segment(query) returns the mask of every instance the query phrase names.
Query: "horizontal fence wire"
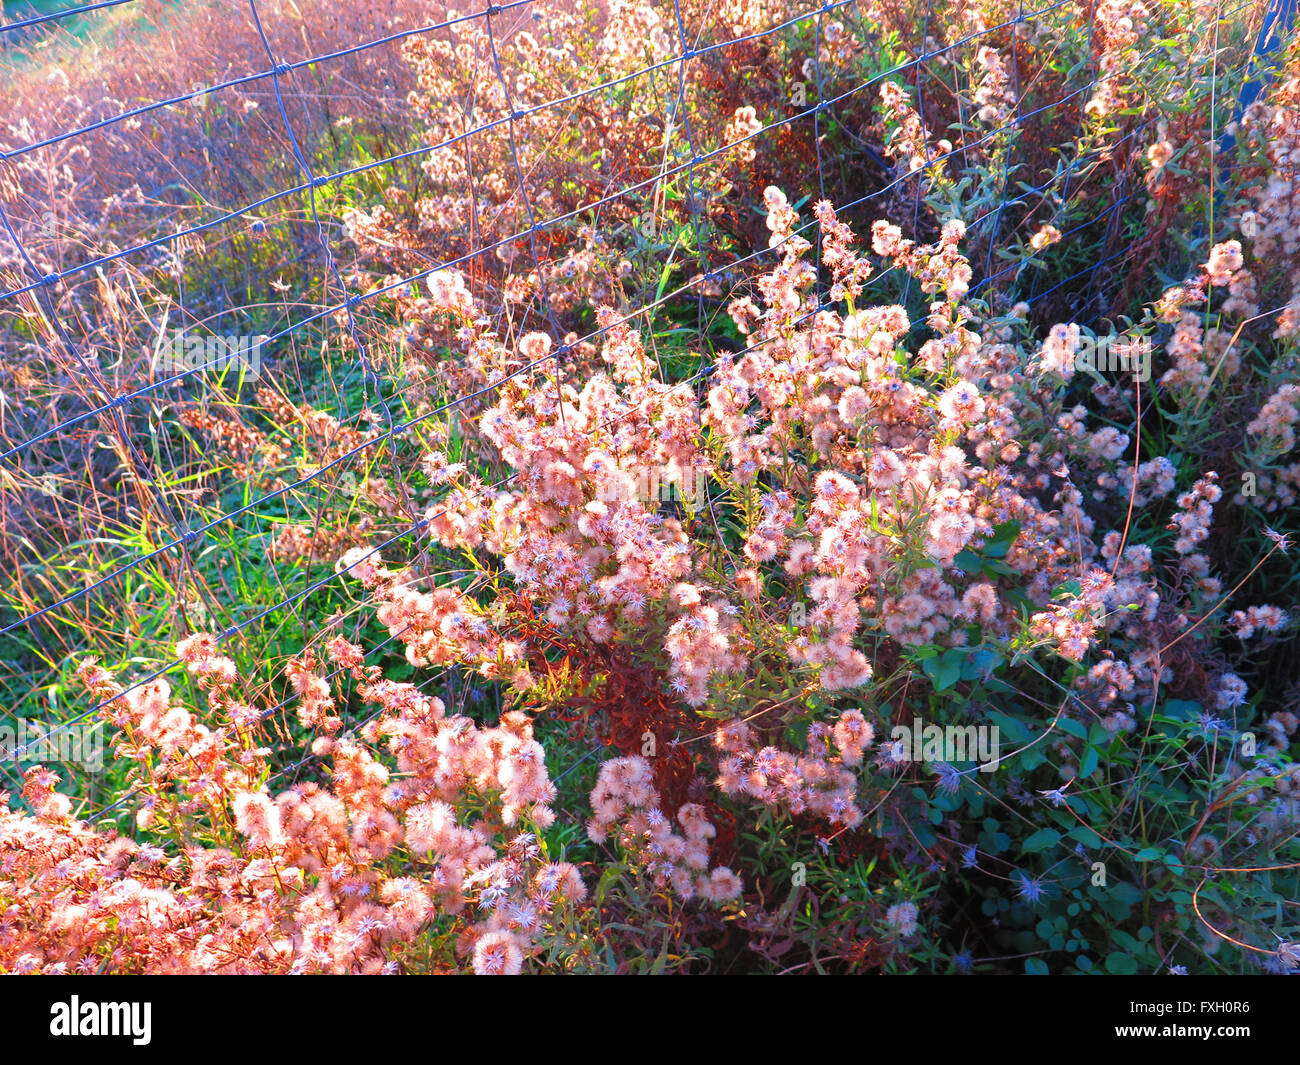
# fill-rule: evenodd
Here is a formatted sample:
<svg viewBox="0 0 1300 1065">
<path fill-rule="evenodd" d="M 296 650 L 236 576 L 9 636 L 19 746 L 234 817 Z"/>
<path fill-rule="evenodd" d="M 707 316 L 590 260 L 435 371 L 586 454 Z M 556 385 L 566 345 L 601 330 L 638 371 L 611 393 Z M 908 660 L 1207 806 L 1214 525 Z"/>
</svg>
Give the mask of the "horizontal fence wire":
<svg viewBox="0 0 1300 1065">
<path fill-rule="evenodd" d="M 24 19 L 0 25 L 0 33 L 10 32 L 46 24 L 133 2 L 135 0 L 101 0 L 96 3 L 74 7 L 41 15 L 30 16 Z"/>
</svg>

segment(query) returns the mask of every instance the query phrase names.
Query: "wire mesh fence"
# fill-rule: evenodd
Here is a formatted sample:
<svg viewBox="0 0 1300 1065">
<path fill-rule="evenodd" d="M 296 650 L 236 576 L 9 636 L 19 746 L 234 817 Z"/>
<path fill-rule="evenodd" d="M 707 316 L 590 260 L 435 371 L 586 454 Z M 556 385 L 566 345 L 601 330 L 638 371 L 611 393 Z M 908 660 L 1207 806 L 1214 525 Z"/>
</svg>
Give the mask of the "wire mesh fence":
<svg viewBox="0 0 1300 1065">
<path fill-rule="evenodd" d="M 720 355 L 733 361 L 756 347 L 723 319 L 801 241 L 822 255 L 816 219 L 779 234 L 763 223 L 777 201 L 805 211 L 824 200 L 864 235 L 881 218 L 922 243 L 959 217 L 972 270 L 968 291 L 990 314 L 1099 327 L 1129 314 L 1159 226 L 1143 161 L 1179 119 L 1145 99 L 1142 76 L 1188 60 L 1144 8 L 1088 0 L 960 6 L 851 0 L 572 5 L 516 0 L 461 12 L 418 4 L 297 5 L 291 0 L 199 5 L 112 0 L 13 18 L 0 28 L 14 85 L 0 127 L 0 329 L 5 352 L 0 401 L 0 501 L 8 576 L 0 610 L 4 694 L 11 706 L 42 706 L 44 724 L 2 770 L 16 787 L 35 747 L 94 722 L 108 703 L 80 700 L 67 680 L 88 653 L 129 671 L 132 689 L 184 671 L 185 659 L 157 653 L 200 631 L 246 663 L 259 721 L 274 721 L 292 700 L 274 666 L 330 634 L 369 625 L 348 589 L 348 574 L 382 552 L 408 558 L 424 582 L 470 588 L 481 575 L 441 551 L 429 532 L 461 502 L 419 469 L 420 456 L 460 440 L 510 382 L 547 377 L 557 397 L 623 329 L 645 334 L 668 389 L 704 390 Z M 1270 82 L 1269 62 L 1290 38 L 1294 1 L 1204 4 L 1209 112 L 1236 120 Z M 497 694 L 455 667 L 417 679 L 462 705 Z M 925 300 L 918 279 L 887 269 L 866 281 L 867 291 L 909 307 Z M 91 788 L 82 814 L 120 818 L 132 795 L 109 801 Z M 370 640 L 366 656 L 401 658 L 400 632 Z M 271 783 L 297 779 L 312 755 L 284 759 Z M 97 42 L 98 58 L 56 28 L 67 19 Z M 495 491 L 518 477 L 503 464 L 484 474 Z M 927 336 L 924 312 L 909 323 L 910 344 Z M 1221 159 L 1235 153 L 1235 130 L 1217 144 Z M 824 303 L 791 320 L 791 330 L 822 313 Z"/>
</svg>

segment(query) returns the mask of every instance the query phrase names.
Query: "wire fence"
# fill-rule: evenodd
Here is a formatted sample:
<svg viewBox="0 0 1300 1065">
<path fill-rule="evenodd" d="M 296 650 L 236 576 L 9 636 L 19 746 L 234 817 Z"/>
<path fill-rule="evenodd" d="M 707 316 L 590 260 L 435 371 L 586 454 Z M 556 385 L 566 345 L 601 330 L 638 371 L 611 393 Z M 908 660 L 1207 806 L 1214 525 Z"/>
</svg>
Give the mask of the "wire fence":
<svg viewBox="0 0 1300 1065">
<path fill-rule="evenodd" d="M 222 5 L 221 18 L 246 24 L 261 61 L 257 68 L 143 103 L 105 97 L 85 107 L 91 118 L 55 130 L 13 121 L 0 149 L 0 228 L 10 247 L 0 259 L 0 301 L 8 362 L 56 366 L 65 383 L 56 402 L 15 405 L 0 436 L 7 522 L 23 530 L 8 547 L 16 585 L 0 616 L 7 660 L 27 664 L 16 685 L 53 685 L 78 655 L 57 632 L 86 630 L 95 600 L 110 614 L 133 606 L 156 585 L 130 583 L 151 565 L 168 565 L 173 591 L 202 584 L 229 622 L 212 628 L 225 644 L 274 618 L 281 627 L 361 561 L 320 574 L 314 557 L 279 565 L 267 544 L 286 523 L 313 524 L 332 503 L 301 494 L 315 484 L 337 492 L 338 475 L 388 465 L 395 502 L 368 551 L 415 550 L 444 503 L 419 503 L 403 475 L 424 428 L 486 401 L 510 380 L 546 369 L 557 387 L 578 353 L 618 329 L 691 307 L 700 334 L 747 277 L 779 260 L 789 239 L 814 237 L 817 222 L 802 222 L 790 238 L 751 250 L 715 241 L 704 188 L 723 165 L 749 150 L 779 160 L 799 142 L 812 152 L 792 201 L 829 198 L 844 217 L 893 216 L 907 231 L 923 224 L 926 173 L 987 157 L 995 197 L 967 223 L 968 239 L 981 250 L 970 296 L 994 298 L 1027 270 L 1024 261 L 994 262 L 999 238 L 1031 217 L 1028 201 L 1051 204 L 1034 222 L 1061 222 L 1059 245 L 1085 241 L 1088 260 L 1079 270 L 1060 270 L 1040 292 L 1034 270 L 1023 299 L 1031 306 L 1069 291 L 1080 308 L 1094 307 L 1100 271 L 1132 251 L 1120 229 L 1141 185 L 1119 181 L 1102 204 L 1074 176 L 1147 147 L 1154 119 L 1137 117 L 1112 137 L 1051 169 L 1018 153 L 1041 152 L 1043 130 L 1079 122 L 1107 75 L 1097 66 L 1096 4 L 1062 0 L 1039 6 L 1000 4 L 1007 17 L 936 37 L 948 14 L 926 3 L 919 25 L 886 33 L 858 0 L 780 8 L 760 27 L 730 34 L 677 1 L 659 5 L 658 46 L 671 39 L 673 53 L 533 103 L 526 93 L 536 77 L 520 58 L 536 24 L 534 0 L 515 0 L 290 59 L 291 29 L 270 20 L 271 4 L 250 0 L 246 9 Z M 294 391 L 328 348 L 336 419 L 317 455 L 265 492 L 227 481 L 217 500 L 242 492 L 238 505 L 199 505 L 192 438 L 178 438 L 166 421 L 181 406 L 202 408 L 228 393 L 210 384 L 222 354 L 180 368 L 125 350 L 105 358 L 103 338 L 154 328 L 149 296 L 183 306 L 190 277 L 167 271 L 208 237 L 257 252 L 262 260 L 239 294 L 218 285 L 202 299 L 216 317 L 275 302 L 286 271 L 302 289 L 273 331 L 257 336 L 279 394 L 306 409 L 310 390 Z M 256 89 L 269 106 L 230 108 L 260 114 L 290 180 L 161 233 L 168 200 L 118 197 L 102 216 L 102 230 L 61 228 L 78 179 L 65 180 L 57 160 L 96 138 L 115 137 L 188 107 L 193 114 Z M 499 295 L 506 287 L 490 265 L 512 256 L 537 283 L 523 315 L 559 342 L 544 356 L 437 402 L 412 403 L 387 339 L 384 306 L 445 271 L 461 271 Z M 466 160 L 470 200 L 484 179 L 474 160 L 494 154 L 509 161 L 499 205 L 503 234 L 471 229 L 468 250 L 412 245 L 394 260 L 402 269 L 363 271 L 339 234 L 339 198 L 365 199 L 384 175 Z M 483 53 L 450 56 L 486 61 L 501 114 L 426 143 L 375 139 L 387 152 L 321 150 L 341 127 L 326 90 L 387 97 L 401 47 L 445 40 L 478 29 Z M 663 131 L 663 159 L 635 180 L 591 181 L 592 192 L 557 210 L 552 187 L 537 178 L 546 150 L 526 142 L 538 118 L 559 138 L 570 116 L 611 106 L 636 91 L 661 103 L 658 112 L 625 116 Z M 631 233 L 660 270 L 658 284 L 600 326 L 576 316 L 548 291 L 579 227 L 610 219 L 631 230 L 655 210 L 666 217 L 670 194 L 687 206 L 672 248 Z M 698 74 L 776 48 L 807 61 L 776 92 L 784 101 L 736 136 L 709 136 Z M 123 492 L 147 516 L 136 535 L 105 548 L 130 508 L 106 515 L 81 498 L 71 534 L 54 527 L 45 543 L 29 482 L 51 468 L 67 478 L 74 462 L 98 463 L 88 444 L 114 453 Z M 913 91 L 927 154 L 921 169 L 881 157 L 867 120 L 888 81 Z M 1006 57 L 1009 102 L 1001 122 L 974 121 L 969 83 L 988 46 Z M 1289 31 L 1293 1 L 1219 5 L 1217 25 L 1258 27 L 1257 60 Z M 1054 55 L 1044 42 L 1071 22 L 1090 69 L 1047 97 L 1048 64 L 1022 69 L 1022 56 Z M 110 0 L 10 21 L 0 37 L 26 41 L 64 21 L 145 3 Z M 119 655 L 136 688 L 182 667 L 182 661 L 131 661 L 139 645 L 124 638 Z M 249 585 L 234 554 L 255 547 L 277 593 L 239 594 Z M 157 145 L 131 159 L 156 174 L 181 163 Z M 845 37 L 878 45 L 883 59 L 843 59 Z M 95 718 L 103 704 L 59 714 L 54 734 Z M 707 352 L 673 387 L 696 388 L 711 373 Z M 222 156 L 219 135 L 199 129 L 193 143 L 204 158 Z M 372 430 L 347 436 L 341 426 L 357 410 L 373 411 Z M 421 121 L 398 100 L 385 120 L 415 130 Z M 1241 84 L 1243 107 L 1260 92 L 1259 64 Z M 344 83 L 343 63 L 366 61 L 359 69 L 375 83 Z M 302 43 L 328 12 L 314 7 L 302 17 Z M 67 548 L 74 540 L 94 563 L 75 573 Z M 1154 39 L 1138 45 L 1138 62 L 1167 46 Z M 197 628 L 180 616 L 159 640 Z M 560 49 L 537 62 L 560 64 L 576 52 Z M 273 209 L 292 217 L 292 225 L 265 225 Z M 734 232 L 752 236 L 753 224 L 741 210 Z M 368 655 L 385 654 L 396 634 L 370 645 Z M 160 34 L 181 13 L 157 11 Z M 604 8 L 591 14 L 596 32 L 613 16 Z M 264 718 L 280 712 L 290 700 L 271 698 Z M 859 147 L 845 176 L 844 145 Z M 759 188 L 740 188 L 735 198 L 757 200 Z M 272 228 L 287 237 L 278 260 Z M 474 116 L 479 100 L 452 102 Z M 736 85 L 760 73 L 737 67 Z"/>
</svg>

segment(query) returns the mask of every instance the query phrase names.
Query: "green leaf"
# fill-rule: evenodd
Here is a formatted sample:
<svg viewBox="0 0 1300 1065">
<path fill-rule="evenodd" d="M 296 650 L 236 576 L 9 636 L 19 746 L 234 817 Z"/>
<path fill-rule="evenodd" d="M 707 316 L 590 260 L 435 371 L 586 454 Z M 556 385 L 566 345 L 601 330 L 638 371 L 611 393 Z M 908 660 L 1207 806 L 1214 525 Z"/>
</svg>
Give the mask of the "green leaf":
<svg viewBox="0 0 1300 1065">
<path fill-rule="evenodd" d="M 1025 723 L 1018 719 L 996 711 L 990 711 L 987 715 L 991 721 L 999 727 L 1000 731 L 1013 745 L 1021 746 L 1036 738 Z"/>
<path fill-rule="evenodd" d="M 1080 763 L 1079 772 L 1079 777 L 1085 779 L 1089 777 L 1095 772 L 1099 765 L 1100 758 L 1098 748 L 1094 746 L 1090 746 L 1086 748 L 1083 758 Z"/>
<path fill-rule="evenodd" d="M 1027 975 L 1049 975 L 1050 971 L 1047 965 L 1042 959 L 1036 958 L 1025 959 L 1024 967 Z"/>
<path fill-rule="evenodd" d="M 930 679 L 937 691 L 944 691 L 953 686 L 961 677 L 962 667 L 966 652 L 961 649 L 953 648 L 934 658 L 929 658 L 922 663 L 923 670 Z"/>
<path fill-rule="evenodd" d="M 1087 727 L 1081 723 L 1071 718 L 1063 717 L 1057 721 L 1057 727 L 1063 731 L 1080 739 L 1086 740 L 1088 735 Z"/>
<path fill-rule="evenodd" d="M 1056 845 L 1061 840 L 1061 833 L 1051 828 L 1043 828 L 1033 833 L 1022 842 L 1021 849 L 1022 853 L 1037 853 Z"/>
<path fill-rule="evenodd" d="M 1138 971 L 1138 966 L 1136 961 L 1130 954 L 1120 951 L 1116 951 L 1106 955 L 1105 966 L 1107 972 L 1116 975 L 1135 975 Z"/>
<path fill-rule="evenodd" d="M 985 558 L 999 559 L 1005 556 L 1019 534 L 1021 528 L 1020 521 L 1012 520 L 995 526 L 992 537 L 981 549 L 981 553 Z"/>
<path fill-rule="evenodd" d="M 1163 701 L 1160 712 L 1165 716 L 1182 721 L 1188 721 L 1196 718 L 1202 711 L 1202 705 L 1196 701 L 1171 699 Z"/>
<path fill-rule="evenodd" d="M 975 649 L 965 656 L 962 668 L 962 679 L 971 680 L 977 680 L 987 676 L 1005 661 L 1004 656 L 993 648 L 982 646 Z"/>
</svg>

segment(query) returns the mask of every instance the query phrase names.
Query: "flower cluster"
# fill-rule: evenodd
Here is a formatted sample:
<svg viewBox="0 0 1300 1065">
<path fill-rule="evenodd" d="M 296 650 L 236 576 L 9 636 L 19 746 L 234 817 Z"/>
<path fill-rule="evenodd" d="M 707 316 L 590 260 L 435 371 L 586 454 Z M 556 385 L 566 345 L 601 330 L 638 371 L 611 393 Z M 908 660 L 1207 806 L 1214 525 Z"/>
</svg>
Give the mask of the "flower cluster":
<svg viewBox="0 0 1300 1065">
<path fill-rule="evenodd" d="M 698 899 L 718 903 L 737 898 L 742 888 L 741 880 L 726 866 L 709 867 L 710 842 L 717 834 L 703 807 L 691 802 L 678 808 L 676 819 L 682 833 L 674 832 L 671 821 L 663 812 L 648 761 L 634 755 L 604 762 L 591 795 L 593 815 L 588 824 L 588 834 L 595 842 L 603 842 L 617 825 L 619 843 L 628 853 L 642 862 L 658 887 L 670 886 L 682 900 Z"/>
<path fill-rule="evenodd" d="M 1086 113 L 1100 117 L 1110 115 L 1125 105 L 1125 74 L 1136 65 L 1137 45 L 1144 37 L 1150 15 L 1145 5 L 1135 0 L 1102 0 L 1092 11 L 1092 30 L 1100 57 L 1098 61 L 1099 73 L 1092 96 L 1084 107 Z"/>
<path fill-rule="evenodd" d="M 1172 549 L 1180 555 L 1190 555 L 1208 536 L 1213 514 L 1213 505 L 1221 498 L 1222 493 L 1217 484 L 1217 475 L 1212 473 L 1197 481 L 1190 491 L 1179 496 L 1177 500 L 1179 511 L 1173 518 L 1171 525 L 1179 534 Z"/>
<path fill-rule="evenodd" d="M 1281 386 L 1273 393 L 1246 427 L 1249 434 L 1259 438 L 1261 448 L 1277 455 L 1284 454 L 1296 446 L 1295 423 L 1300 420 L 1300 385 L 1286 384 Z"/>
<path fill-rule="evenodd" d="M 1253 605 L 1243 610 L 1234 611 L 1229 617 L 1227 623 L 1238 639 L 1246 640 L 1260 633 L 1277 632 L 1287 625 L 1290 619 L 1287 612 L 1278 607 L 1270 605 Z"/>
<path fill-rule="evenodd" d="M 393 971 L 393 956 L 440 914 L 463 920 L 459 945 L 478 973 L 515 972 L 535 950 L 549 913 L 582 902 L 586 890 L 575 867 L 543 858 L 534 829 L 549 826 L 555 793 L 526 715 L 510 711 L 496 727 L 481 728 L 410 685 L 380 678 L 359 647 L 336 637 L 328 653 L 357 680 L 362 697 L 380 709 L 356 738 L 340 738 L 328 684 L 304 659 L 290 670 L 304 722 L 321 726 L 312 753 L 332 759 L 333 785 L 296 784 L 274 795 L 266 787 L 269 750 L 254 746 L 255 724 L 264 714 L 228 699 L 228 659 L 216 654 L 212 637 L 199 633 L 177 648 L 221 722 L 213 729 L 177 705 L 163 679 L 123 690 L 104 669 L 86 662 L 80 674 L 120 733 L 117 753 L 138 763 L 137 785 L 143 796 L 136 824 L 145 831 L 206 820 L 233 825 L 238 840 L 232 847 L 143 845 L 72 819 L 69 799 L 53 790 L 57 777 L 36 767 L 28 773 L 24 794 L 35 816 L 21 815 L 0 799 L 0 890 L 15 901 L 0 918 L 0 967 L 45 972 L 357 972 Z M 378 757 L 384 743 L 395 762 L 396 778 Z"/>
<path fill-rule="evenodd" d="M 808 728 L 807 753 L 797 755 L 769 745 L 759 748 L 753 730 L 745 722 L 733 722 L 715 731 L 713 741 L 720 754 L 718 786 L 728 797 L 748 797 L 766 806 L 782 808 L 795 815 L 806 814 L 823 818 L 836 827 L 852 829 L 863 820 L 863 812 L 856 802 L 857 775 L 849 767 L 860 765 L 875 733 L 859 710 L 846 710 L 832 728 L 817 722 Z"/>
</svg>

